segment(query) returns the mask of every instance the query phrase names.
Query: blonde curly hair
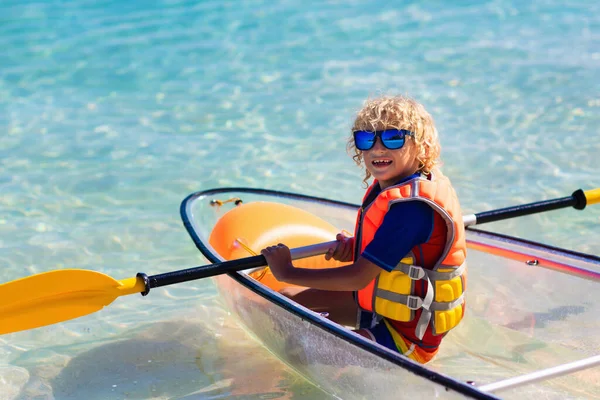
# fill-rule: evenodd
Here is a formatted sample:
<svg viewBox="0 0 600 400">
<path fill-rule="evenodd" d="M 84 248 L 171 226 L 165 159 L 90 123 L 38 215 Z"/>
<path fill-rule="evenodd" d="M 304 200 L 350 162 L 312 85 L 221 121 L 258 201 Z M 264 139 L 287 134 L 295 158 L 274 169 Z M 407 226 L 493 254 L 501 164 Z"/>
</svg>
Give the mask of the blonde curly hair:
<svg viewBox="0 0 600 400">
<path fill-rule="evenodd" d="M 359 130 L 378 131 L 389 129 L 405 129 L 414 133 L 413 139 L 417 149 L 417 159 L 419 163 L 419 172 L 430 174 L 432 170 L 439 162 L 441 148 L 437 131 L 432 117 L 425 109 L 423 105 L 410 98 L 402 96 L 384 96 L 373 99 L 368 99 L 357 114 L 352 128 L 352 132 Z M 355 153 L 352 157 L 358 166 L 362 165 L 363 160 L 362 151 L 356 148 L 351 134 L 347 146 L 348 152 Z M 365 177 L 363 181 L 366 185 L 371 175 L 365 167 Z"/>
</svg>

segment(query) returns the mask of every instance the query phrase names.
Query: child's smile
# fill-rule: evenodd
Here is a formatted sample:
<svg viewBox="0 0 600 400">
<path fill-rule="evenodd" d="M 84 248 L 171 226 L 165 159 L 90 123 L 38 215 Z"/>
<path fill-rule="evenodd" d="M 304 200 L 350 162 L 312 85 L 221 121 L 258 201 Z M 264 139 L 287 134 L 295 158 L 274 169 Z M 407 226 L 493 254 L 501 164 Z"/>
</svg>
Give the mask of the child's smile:
<svg viewBox="0 0 600 400">
<path fill-rule="evenodd" d="M 405 144 L 402 148 L 395 150 L 391 150 L 384 147 L 378 138 L 373 147 L 369 150 L 363 151 L 363 156 L 366 168 L 374 178 L 378 180 L 381 188 L 384 189 L 413 174 L 418 170 L 419 163 L 416 157 L 416 147 L 413 140 L 407 140 Z"/>
<path fill-rule="evenodd" d="M 373 166 L 376 168 L 384 168 L 389 166 L 392 164 L 392 160 L 390 159 L 376 159 L 372 161 Z"/>
</svg>

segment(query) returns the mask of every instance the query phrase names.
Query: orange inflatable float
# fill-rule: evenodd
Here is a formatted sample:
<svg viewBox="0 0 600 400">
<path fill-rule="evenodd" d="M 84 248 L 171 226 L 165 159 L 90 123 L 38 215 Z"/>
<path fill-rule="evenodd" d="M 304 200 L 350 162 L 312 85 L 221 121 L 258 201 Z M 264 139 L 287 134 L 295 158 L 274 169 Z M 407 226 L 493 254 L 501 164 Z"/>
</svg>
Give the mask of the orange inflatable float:
<svg viewBox="0 0 600 400">
<path fill-rule="evenodd" d="M 226 213 L 220 218 L 213 229 L 209 238 L 210 245 L 224 258 L 228 260 L 248 257 L 257 254 L 265 247 L 282 243 L 291 248 L 300 247 L 334 240 L 339 229 L 320 218 L 306 211 L 286 204 L 267 202 L 253 202 L 251 203 L 242 203 Z M 300 268 L 329 268 L 343 265 L 335 260 L 326 261 L 322 254 L 308 258 L 295 260 L 294 265 Z M 250 275 L 275 290 L 291 285 L 276 281 L 267 268 L 260 271 L 255 271 Z"/>
</svg>

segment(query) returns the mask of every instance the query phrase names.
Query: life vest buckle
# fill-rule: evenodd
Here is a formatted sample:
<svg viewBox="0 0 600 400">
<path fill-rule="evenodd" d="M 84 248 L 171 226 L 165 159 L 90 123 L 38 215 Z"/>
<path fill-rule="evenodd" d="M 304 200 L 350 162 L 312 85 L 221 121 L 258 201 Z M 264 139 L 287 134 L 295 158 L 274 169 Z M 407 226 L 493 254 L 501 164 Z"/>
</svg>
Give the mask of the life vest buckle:
<svg viewBox="0 0 600 400">
<path fill-rule="evenodd" d="M 423 307 L 423 299 L 419 298 L 421 297 L 409 295 L 407 298 L 406 306 L 410 309 L 413 310 L 417 310 Z"/>
<path fill-rule="evenodd" d="M 413 265 L 410 265 L 408 270 L 408 274 L 407 275 L 413 280 L 419 280 L 424 278 L 426 274 L 424 268 Z"/>
</svg>

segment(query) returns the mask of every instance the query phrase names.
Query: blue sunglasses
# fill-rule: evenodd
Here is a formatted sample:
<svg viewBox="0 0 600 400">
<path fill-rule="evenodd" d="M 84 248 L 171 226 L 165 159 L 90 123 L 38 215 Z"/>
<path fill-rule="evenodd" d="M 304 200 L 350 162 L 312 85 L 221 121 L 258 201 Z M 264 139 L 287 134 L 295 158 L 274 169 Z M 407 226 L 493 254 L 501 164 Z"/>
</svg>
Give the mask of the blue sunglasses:
<svg viewBox="0 0 600 400">
<path fill-rule="evenodd" d="M 406 136 L 414 136 L 413 132 L 407 130 L 389 129 L 388 130 L 378 131 L 364 131 L 362 130 L 353 132 L 355 147 L 359 150 L 363 151 L 370 150 L 375 144 L 377 136 L 380 139 L 383 146 L 391 150 L 401 149 L 404 145 Z"/>
</svg>

